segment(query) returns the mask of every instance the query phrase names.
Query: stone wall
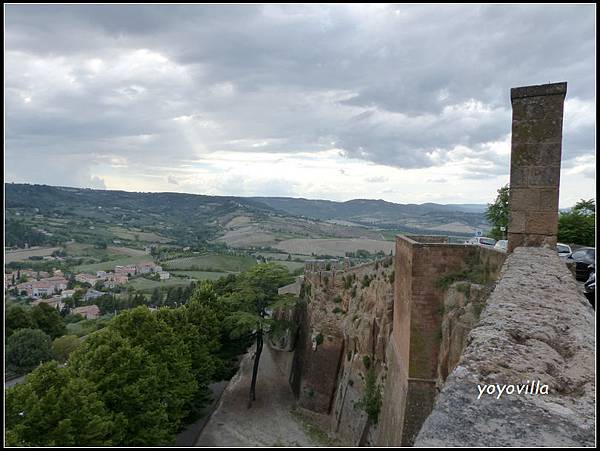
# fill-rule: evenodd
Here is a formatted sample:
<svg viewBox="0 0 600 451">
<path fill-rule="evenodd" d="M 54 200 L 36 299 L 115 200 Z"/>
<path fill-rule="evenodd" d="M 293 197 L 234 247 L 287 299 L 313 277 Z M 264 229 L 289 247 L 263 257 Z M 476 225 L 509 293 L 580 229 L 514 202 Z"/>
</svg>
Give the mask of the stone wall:
<svg viewBox="0 0 600 451">
<path fill-rule="evenodd" d="M 511 101 L 513 106 L 510 182 L 510 188 L 508 236 L 508 252 L 519 246 L 538 246 L 547 245 L 553 248 L 556 244 L 562 135 L 563 106 L 566 93 L 567 82 L 543 85 L 522 87 L 511 89 Z"/>
<path fill-rule="evenodd" d="M 488 300 L 479 323 L 471 332 L 468 344 L 457 366 L 449 376 L 437 400 L 432 413 L 425 422 L 415 441 L 415 446 L 593 446 L 595 442 L 595 315 L 569 271 L 553 250 L 541 248 L 522 248 L 514 250 L 505 263 L 498 284 Z M 484 395 L 479 400 L 477 384 L 522 384 L 538 380 L 549 387 L 548 395 L 505 394 L 498 400 L 496 396 Z"/>
<path fill-rule="evenodd" d="M 340 442 L 349 445 L 367 445 L 373 443 L 377 430 L 377 424 L 369 420 L 360 402 L 364 395 L 366 371 L 374 371 L 378 385 L 383 386 L 386 375 L 386 353 L 392 326 L 394 261 L 388 258 L 354 267 L 334 265 L 328 266 L 313 264 L 305 270 L 303 294 L 306 302 L 299 334 L 290 381 L 298 399 L 299 406 L 317 412 L 330 415 L 330 432 L 336 436 Z"/>
<path fill-rule="evenodd" d="M 399 381 L 389 382 L 386 388 L 406 395 L 398 398 L 385 396 L 383 406 L 386 416 L 382 423 L 377 443 L 382 446 L 411 445 L 424 420 L 431 411 L 437 391 L 439 357 L 442 334 L 442 315 L 446 288 L 437 284 L 442 277 L 471 272 L 476 266 L 483 283 L 496 281 L 506 254 L 493 249 L 461 244 L 449 244 L 444 236 L 409 236 L 398 235 L 396 242 L 395 265 L 395 290 L 393 336 L 395 356 L 392 360 L 400 366 L 389 370 L 399 377 Z M 398 418 L 402 419 L 401 427 L 397 426 Z"/>
</svg>

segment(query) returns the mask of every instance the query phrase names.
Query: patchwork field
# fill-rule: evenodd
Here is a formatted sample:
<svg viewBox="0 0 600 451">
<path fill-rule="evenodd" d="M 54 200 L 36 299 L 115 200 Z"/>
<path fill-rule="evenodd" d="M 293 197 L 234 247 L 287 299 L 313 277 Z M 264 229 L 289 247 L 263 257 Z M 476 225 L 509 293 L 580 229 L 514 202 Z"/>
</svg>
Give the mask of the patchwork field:
<svg viewBox="0 0 600 451">
<path fill-rule="evenodd" d="M 165 243 L 171 241 L 170 239 L 161 236 L 155 233 L 151 232 L 147 232 L 132 230 L 120 227 L 109 227 L 108 230 L 118 237 L 127 240 L 150 242 Z"/>
<path fill-rule="evenodd" d="M 239 272 L 247 270 L 256 265 L 256 260 L 248 256 L 220 255 L 214 254 L 212 255 L 201 255 L 190 257 L 184 257 L 162 262 L 162 265 L 165 270 L 189 270 L 215 272 Z"/>
<path fill-rule="evenodd" d="M 31 256 L 40 257 L 49 256 L 55 251 L 59 250 L 59 247 L 41 247 L 35 248 L 27 249 L 12 251 L 5 252 L 5 263 L 15 262 L 20 261 L 27 261 Z"/>
<path fill-rule="evenodd" d="M 172 275 L 180 277 L 185 277 L 196 280 L 200 281 L 201 280 L 215 280 L 221 277 L 227 276 L 228 273 L 222 272 L 197 271 L 190 271 L 171 271 Z"/>
<path fill-rule="evenodd" d="M 152 292 L 156 288 L 164 288 L 177 287 L 179 286 L 184 287 L 189 285 L 195 279 L 171 278 L 166 280 L 160 281 L 155 281 L 140 277 L 130 280 L 124 287 L 132 287 L 137 290 L 144 292 Z"/>
<path fill-rule="evenodd" d="M 289 253 L 309 255 L 321 255 L 344 256 L 346 252 L 354 252 L 360 249 L 365 250 L 371 253 L 376 253 L 381 250 L 387 254 L 394 251 L 395 243 L 391 241 L 383 241 L 379 240 L 356 238 L 358 239 L 292 239 L 282 241 L 273 246 L 276 248 Z"/>
</svg>

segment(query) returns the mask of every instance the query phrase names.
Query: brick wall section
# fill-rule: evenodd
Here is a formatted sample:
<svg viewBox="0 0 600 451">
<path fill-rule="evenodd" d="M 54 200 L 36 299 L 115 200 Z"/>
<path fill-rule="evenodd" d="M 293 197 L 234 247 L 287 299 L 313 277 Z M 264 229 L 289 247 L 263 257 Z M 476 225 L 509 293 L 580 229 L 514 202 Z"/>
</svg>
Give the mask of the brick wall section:
<svg viewBox="0 0 600 451">
<path fill-rule="evenodd" d="M 554 247 L 556 243 L 561 155 L 563 108 L 567 84 L 564 82 L 551 84 L 515 88 L 511 89 L 511 99 L 513 111 L 510 180 L 510 189 L 508 237 L 508 251 L 512 252 L 517 246 L 546 246 Z"/>
<path fill-rule="evenodd" d="M 387 397 L 387 387 L 382 410 L 400 416 L 400 427 L 385 420 L 380 429 L 380 445 L 411 445 L 422 423 L 431 411 L 436 392 L 434 381 L 437 377 L 438 357 L 440 346 L 443 296 L 445 291 L 436 287 L 436 281 L 442 276 L 463 271 L 473 264 L 482 264 L 486 281 L 495 281 L 507 255 L 493 249 L 461 244 L 449 244 L 446 237 L 432 236 L 399 236 L 396 240 L 395 267 L 395 298 L 394 302 L 393 347 L 391 351 L 397 353 L 388 361 L 399 368 L 389 368 L 393 375 L 401 380 L 388 383 L 392 389 L 403 398 Z"/>
</svg>

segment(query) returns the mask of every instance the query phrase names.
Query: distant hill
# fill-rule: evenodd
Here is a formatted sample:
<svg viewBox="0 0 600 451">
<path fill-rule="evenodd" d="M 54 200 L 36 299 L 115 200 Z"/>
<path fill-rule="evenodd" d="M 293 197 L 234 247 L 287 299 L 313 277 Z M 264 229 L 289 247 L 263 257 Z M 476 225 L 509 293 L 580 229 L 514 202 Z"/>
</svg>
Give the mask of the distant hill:
<svg viewBox="0 0 600 451">
<path fill-rule="evenodd" d="M 56 244 L 65 240 L 121 242 L 139 246 L 142 241 L 192 245 L 210 242 L 224 242 L 233 247 L 272 246 L 284 240 L 296 238 L 349 238 L 390 239 L 394 233 L 428 233 L 470 235 L 475 229 L 488 227 L 484 215 L 485 205 L 397 204 L 380 200 L 357 199 L 345 202 L 278 197 L 255 197 L 213 196 L 179 193 L 151 193 L 88 189 L 42 185 L 7 183 L 5 187 L 6 242 L 8 246 L 18 246 L 26 241 L 30 245 Z"/>
<path fill-rule="evenodd" d="M 272 197 L 255 197 L 251 199 L 264 203 L 268 206 L 294 215 L 324 220 L 338 219 L 365 225 L 376 225 L 391 228 L 403 225 L 407 225 L 428 229 L 440 227 L 446 224 L 463 225 L 467 228 L 487 227 L 484 213 L 487 206 L 483 204 L 464 204 L 448 205 L 432 203 L 418 204 L 398 204 L 380 200 L 359 199 L 342 202 L 323 200 L 315 200 L 300 198 Z"/>
</svg>

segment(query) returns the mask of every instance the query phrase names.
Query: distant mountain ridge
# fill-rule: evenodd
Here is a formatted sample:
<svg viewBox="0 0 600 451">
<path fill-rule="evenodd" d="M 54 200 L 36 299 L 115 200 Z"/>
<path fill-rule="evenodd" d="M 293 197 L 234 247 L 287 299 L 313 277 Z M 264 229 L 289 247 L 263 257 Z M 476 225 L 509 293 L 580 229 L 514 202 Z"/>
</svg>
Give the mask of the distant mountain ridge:
<svg viewBox="0 0 600 451">
<path fill-rule="evenodd" d="M 296 215 L 321 219 L 349 219 L 357 216 L 374 214 L 383 216 L 398 217 L 415 214 L 420 215 L 431 213 L 447 212 L 484 213 L 488 205 L 483 204 L 439 204 L 435 203 L 413 204 L 398 204 L 379 199 L 375 200 L 369 199 L 355 199 L 343 202 L 300 198 L 282 197 L 251 197 L 251 199 L 261 202 L 273 208 Z"/>
<path fill-rule="evenodd" d="M 368 228 L 374 231 L 399 231 L 411 233 L 441 233 L 467 235 L 472 234 L 474 230 L 489 228 L 484 213 L 487 205 L 473 204 L 398 204 L 382 200 L 355 199 L 344 202 L 324 200 L 284 197 L 258 197 L 218 196 L 168 192 L 148 193 L 12 183 L 5 183 L 5 213 L 13 213 L 18 220 L 18 210 L 23 209 L 25 214 L 37 209 L 39 214 L 68 218 L 74 216 L 89 222 L 90 228 L 96 222 L 134 227 L 180 238 L 186 234 L 191 234 L 200 239 L 213 239 L 227 232 L 233 224 L 252 223 L 256 230 L 266 231 L 262 225 L 270 224 L 268 233 L 278 233 L 279 239 L 289 235 L 332 236 L 361 235 L 360 229 Z M 337 229 L 330 229 L 332 224 L 338 224 Z M 299 230 L 309 227 L 304 233 Z"/>
</svg>

